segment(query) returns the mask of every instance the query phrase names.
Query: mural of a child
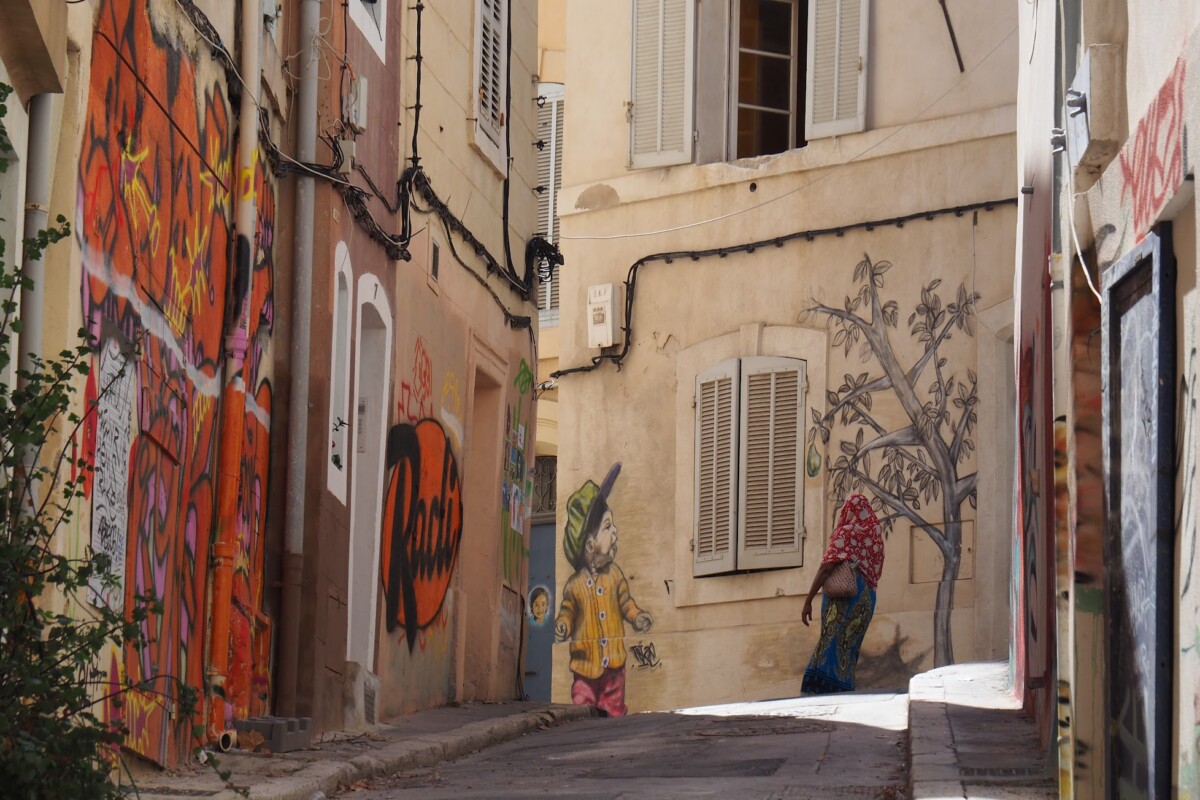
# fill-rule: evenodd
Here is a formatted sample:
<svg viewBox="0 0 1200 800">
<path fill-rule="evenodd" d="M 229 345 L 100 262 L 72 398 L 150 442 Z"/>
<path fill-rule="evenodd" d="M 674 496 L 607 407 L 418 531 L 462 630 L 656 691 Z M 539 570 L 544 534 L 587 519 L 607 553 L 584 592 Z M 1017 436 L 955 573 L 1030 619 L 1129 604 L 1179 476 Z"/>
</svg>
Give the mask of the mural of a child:
<svg viewBox="0 0 1200 800">
<path fill-rule="evenodd" d="M 573 674 L 572 699 L 575 704 L 592 705 L 608 716 L 624 716 L 627 712 L 625 701 L 625 673 L 626 651 L 624 636 L 626 620 L 640 633 L 647 633 L 653 624 L 651 615 L 638 607 L 631 596 L 627 580 L 615 560 L 617 550 L 618 530 L 607 500 L 622 465 L 618 461 L 611 469 L 600 486 L 589 480 L 571 496 L 567 504 L 567 518 L 563 540 L 564 554 L 575 571 L 566 581 L 562 594 L 562 602 L 555 620 L 555 638 L 559 643 L 570 639 L 570 668 Z"/>
</svg>

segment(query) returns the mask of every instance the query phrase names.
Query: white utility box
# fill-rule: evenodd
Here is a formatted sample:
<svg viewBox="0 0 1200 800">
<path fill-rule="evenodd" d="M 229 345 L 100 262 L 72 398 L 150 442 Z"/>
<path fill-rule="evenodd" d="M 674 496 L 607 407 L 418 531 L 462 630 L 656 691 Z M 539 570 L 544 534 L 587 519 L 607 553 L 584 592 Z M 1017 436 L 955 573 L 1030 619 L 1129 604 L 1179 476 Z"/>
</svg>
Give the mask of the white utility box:
<svg viewBox="0 0 1200 800">
<path fill-rule="evenodd" d="M 589 286 L 587 300 L 588 348 L 603 348 L 612 346 L 616 342 L 618 328 L 617 311 L 620 307 L 621 288 L 619 284 L 609 283 Z"/>
</svg>

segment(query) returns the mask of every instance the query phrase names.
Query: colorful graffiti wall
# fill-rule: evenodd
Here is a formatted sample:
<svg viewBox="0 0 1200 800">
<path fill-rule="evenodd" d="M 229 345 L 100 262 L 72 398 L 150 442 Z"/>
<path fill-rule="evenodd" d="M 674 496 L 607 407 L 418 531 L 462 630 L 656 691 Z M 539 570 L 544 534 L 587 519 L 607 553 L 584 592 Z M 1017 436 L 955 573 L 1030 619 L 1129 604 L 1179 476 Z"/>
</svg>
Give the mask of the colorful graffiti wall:
<svg viewBox="0 0 1200 800">
<path fill-rule="evenodd" d="M 146 624 L 147 647 L 120 653 L 119 673 L 130 681 L 147 683 L 120 712 L 130 728 L 129 748 L 161 765 L 175 763 L 191 750 L 191 721 L 178 714 L 176 682 L 203 689 L 205 597 L 216 488 L 216 452 L 230 250 L 234 140 L 224 78 L 210 58 L 199 58 L 153 22 L 147 4 L 128 0 L 104 0 L 97 13 L 78 182 L 75 231 L 82 254 L 82 311 L 84 325 L 98 342 L 87 396 L 100 399 L 95 426 L 85 433 L 83 447 L 95 473 L 89 487 L 94 545 L 116 555 L 123 570 L 125 604 L 140 595 L 154 595 L 162 607 Z M 271 403 L 268 350 L 272 323 L 273 188 L 262 178 L 249 358 L 245 375 L 248 395 L 235 590 L 234 705 L 240 715 L 263 706 L 266 661 L 255 659 L 254 637 L 262 632 L 262 530 Z"/>
</svg>

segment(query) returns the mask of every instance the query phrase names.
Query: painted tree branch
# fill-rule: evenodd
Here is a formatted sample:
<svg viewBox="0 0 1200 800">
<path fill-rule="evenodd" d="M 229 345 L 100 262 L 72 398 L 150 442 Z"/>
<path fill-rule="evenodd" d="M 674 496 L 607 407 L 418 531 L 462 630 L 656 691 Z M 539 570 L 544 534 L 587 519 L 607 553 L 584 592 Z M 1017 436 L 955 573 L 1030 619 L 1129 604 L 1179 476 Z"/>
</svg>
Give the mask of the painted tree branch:
<svg viewBox="0 0 1200 800">
<path fill-rule="evenodd" d="M 941 550 L 945 551 L 947 546 L 945 538 L 940 530 L 926 520 L 902 500 L 876 482 L 869 476 L 858 470 L 851 470 L 852 474 L 870 488 L 877 497 L 885 502 L 900 515 L 912 522 L 915 526 L 920 528 L 930 536 Z"/>
<path fill-rule="evenodd" d="M 961 557 L 962 505 L 977 491 L 975 474 L 959 477 L 958 464 L 973 448 L 970 436 L 976 419 L 976 378 L 968 368 L 969 381 L 958 381 L 939 349 L 958 329 L 973 337 L 972 319 L 977 295 L 960 283 L 956 297 L 944 304 L 937 290 L 942 281 L 935 278 L 922 286 L 920 301 L 908 321 L 908 334 L 924 348 L 907 369 L 902 367 L 887 328 L 897 328 L 897 301 L 884 301 L 880 294 L 890 262 L 873 262 L 866 255 L 855 268 L 855 280 L 861 285 L 857 295 L 846 297 L 844 309 L 813 301 L 806 313 L 823 314 L 837 332 L 832 345 L 848 352 L 860 342 L 864 360 L 872 355 L 884 373 L 868 382 L 864 371 L 857 379 L 849 375 L 839 392 L 827 392 L 829 407 L 823 415 L 814 411 L 810 442 L 819 431 L 822 442 L 829 443 L 831 426 L 840 418 L 841 426 L 857 430 L 857 435 L 840 441 L 840 457 L 825 456 L 834 492 L 840 498 L 860 486 L 873 493 L 878 503 L 893 512 L 883 518 L 888 527 L 902 517 L 926 533 L 944 556 L 935 612 L 935 663 L 939 666 L 953 662 L 949 621 Z M 871 415 L 871 396 L 888 389 L 908 421 L 900 428 L 887 432 L 885 423 Z M 919 511 L 925 503 L 940 510 L 943 519 L 934 525 Z M 922 374 L 932 361 L 935 374 L 930 385 L 918 387 Z M 880 464 L 873 465 L 869 455 L 879 450 L 886 454 Z M 952 417 L 951 402 L 963 412 Z M 864 431 L 870 431 L 874 438 L 864 442 Z"/>
</svg>

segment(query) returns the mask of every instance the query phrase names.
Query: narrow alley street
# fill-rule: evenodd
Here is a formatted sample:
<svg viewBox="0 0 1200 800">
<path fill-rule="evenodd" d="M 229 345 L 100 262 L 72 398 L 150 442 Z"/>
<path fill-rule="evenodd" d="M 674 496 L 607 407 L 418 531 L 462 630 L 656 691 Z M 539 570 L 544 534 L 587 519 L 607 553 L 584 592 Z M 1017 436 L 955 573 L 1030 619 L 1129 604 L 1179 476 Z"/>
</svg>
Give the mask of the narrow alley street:
<svg viewBox="0 0 1200 800">
<path fill-rule="evenodd" d="M 458 760 L 369 782 L 361 782 L 337 796 L 354 800 L 426 798 L 515 798 L 568 796 L 577 800 L 734 797 L 798 800 L 851 797 L 895 799 L 906 797 L 907 697 L 902 694 L 857 694 L 831 698 L 804 698 L 688 709 L 673 713 L 638 714 L 616 719 L 595 718 L 537 732 Z"/>
</svg>

